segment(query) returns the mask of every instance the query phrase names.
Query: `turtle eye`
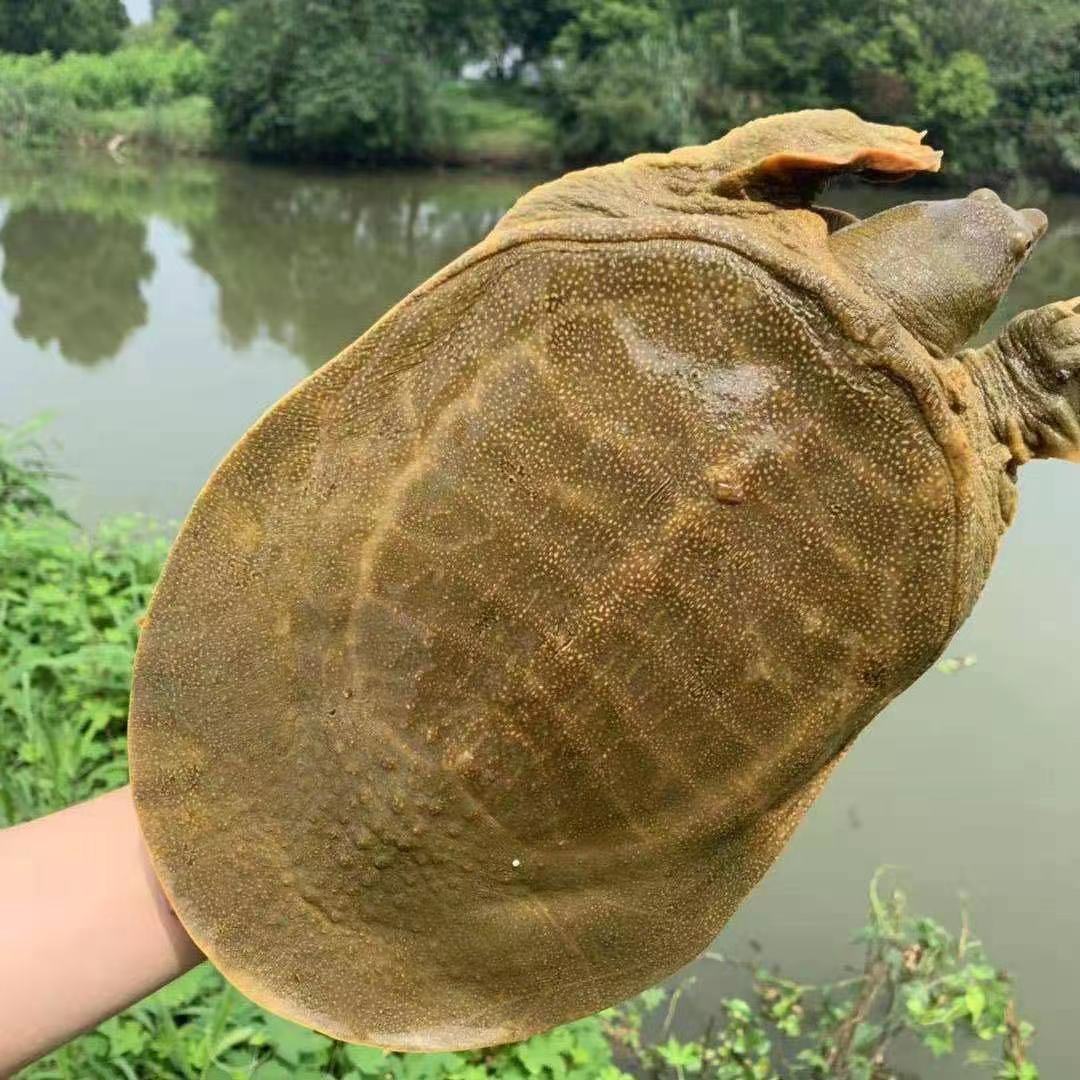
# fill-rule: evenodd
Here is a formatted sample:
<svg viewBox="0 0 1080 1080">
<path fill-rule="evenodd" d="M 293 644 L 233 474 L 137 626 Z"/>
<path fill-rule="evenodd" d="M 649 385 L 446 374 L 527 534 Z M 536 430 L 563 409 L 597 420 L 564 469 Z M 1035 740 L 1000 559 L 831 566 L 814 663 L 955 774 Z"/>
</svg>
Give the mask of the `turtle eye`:
<svg viewBox="0 0 1080 1080">
<path fill-rule="evenodd" d="M 1020 258 L 1029 252 L 1033 243 L 1033 239 L 1022 232 L 1017 231 L 1011 234 L 1009 238 L 1009 250 L 1013 257 Z"/>
</svg>

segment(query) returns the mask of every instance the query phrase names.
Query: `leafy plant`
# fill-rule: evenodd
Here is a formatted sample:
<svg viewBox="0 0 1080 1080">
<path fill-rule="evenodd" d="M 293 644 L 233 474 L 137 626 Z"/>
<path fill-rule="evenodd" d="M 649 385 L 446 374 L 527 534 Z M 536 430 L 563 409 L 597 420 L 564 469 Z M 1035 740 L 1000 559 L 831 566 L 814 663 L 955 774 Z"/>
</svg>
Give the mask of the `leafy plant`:
<svg viewBox="0 0 1080 1080">
<path fill-rule="evenodd" d="M 319 1080 L 328 1076 L 352 1080 L 482 1080 L 489 1077 L 519 1080 L 631 1080 L 613 1064 L 613 1053 L 600 1017 L 578 1021 L 511 1047 L 465 1053 L 398 1054 L 364 1046 L 345 1044 L 265 1012 L 227 985 L 213 969 L 205 964 L 87 1035 L 24 1071 L 25 1080 L 52 1080 L 58 1078 L 155 1076 L 193 1080 Z"/>
<path fill-rule="evenodd" d="M 753 1002 L 737 997 L 723 999 L 703 1036 L 683 1042 L 670 1033 L 678 989 L 674 994 L 657 1042 L 651 1046 L 641 1040 L 642 1011 L 623 1008 L 624 1023 L 611 1023 L 610 1034 L 657 1078 L 683 1080 L 690 1075 L 729 1080 L 894 1080 L 898 1076 L 888 1062 L 897 1044 L 917 1044 L 935 1058 L 965 1051 L 965 1062 L 1000 1080 L 1037 1080 L 1038 1070 L 1027 1054 L 1034 1028 L 1017 1017 L 1010 976 L 991 965 L 981 942 L 972 935 L 965 913 L 959 935 L 954 935 L 930 918 L 909 914 L 905 893 L 895 888 L 882 896 L 880 870 L 869 886 L 870 919 L 855 939 L 865 946 L 863 969 L 859 975 L 821 984 L 803 984 L 762 966 L 739 964 L 752 975 Z M 655 993 L 646 1011 L 659 1008 Z"/>
<path fill-rule="evenodd" d="M 0 825 L 12 824 L 119 786 L 126 779 L 125 729 L 131 661 L 137 634 L 136 620 L 145 607 L 166 550 L 165 541 L 137 518 L 120 519 L 88 537 L 52 501 L 45 489 L 49 471 L 24 430 L 0 436 L 0 776 Z"/>
<path fill-rule="evenodd" d="M 76 112 L 73 105 L 54 87 L 33 76 L 49 63 L 47 57 L 13 58 L 0 54 L 0 136 L 6 143 L 28 147 L 48 146 L 69 137 L 76 125 Z"/>
<path fill-rule="evenodd" d="M 586 0 L 575 19 L 565 25 L 553 43 L 546 71 L 548 92 L 563 151 L 572 160 L 614 159 L 645 150 L 659 150 L 699 139 L 702 135 L 694 107 L 700 81 L 693 51 L 686 45 L 687 28 L 680 28 L 663 5 L 610 3 L 606 0 Z"/>
<path fill-rule="evenodd" d="M 206 55 L 192 43 L 161 34 L 139 36 L 110 54 L 70 52 L 56 60 L 45 51 L 32 56 L 0 52 L 0 137 L 11 143 L 38 146 L 76 139 L 98 141 L 103 145 L 118 134 L 137 139 L 148 133 L 156 119 L 159 134 L 162 130 L 161 113 L 170 113 L 163 132 L 167 137 L 176 129 L 177 138 L 164 143 L 169 148 L 202 151 L 213 143 L 209 100 L 203 94 L 208 84 Z M 158 146 L 151 136 L 141 140 Z"/>
<path fill-rule="evenodd" d="M 550 164 L 553 158 L 556 138 L 555 125 L 539 111 L 532 94 L 514 93 L 501 86 L 454 81 L 441 84 L 434 101 L 431 129 L 421 148 L 422 155 L 430 160 L 459 164 Z"/>
<path fill-rule="evenodd" d="M 418 0 L 350 0 L 336 4 L 321 0 L 243 0 L 215 16 L 210 33 L 210 89 L 224 132 L 254 155 L 355 160 L 409 160 L 418 158 L 430 125 L 434 71 L 423 50 L 423 4 Z"/>
</svg>

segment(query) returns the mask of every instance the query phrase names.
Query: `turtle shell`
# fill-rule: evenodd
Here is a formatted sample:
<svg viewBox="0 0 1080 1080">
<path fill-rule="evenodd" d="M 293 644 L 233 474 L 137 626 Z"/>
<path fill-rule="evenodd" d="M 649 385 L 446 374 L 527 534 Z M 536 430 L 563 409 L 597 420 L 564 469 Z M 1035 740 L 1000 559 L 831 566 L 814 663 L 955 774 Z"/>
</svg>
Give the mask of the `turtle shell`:
<svg viewBox="0 0 1080 1080">
<path fill-rule="evenodd" d="M 139 643 L 129 726 L 135 800 L 155 869 L 188 933 L 229 979 L 263 1006 L 337 1037 L 406 1051 L 472 1047 L 518 1039 L 626 998 L 689 961 L 713 938 L 777 855 L 840 754 L 881 707 L 932 663 L 970 605 L 989 557 L 971 538 L 966 447 L 923 352 L 881 305 L 861 294 L 828 257 L 829 215 L 809 208 L 821 181 L 847 169 L 891 179 L 938 165 L 916 134 L 828 111 L 761 120 L 716 143 L 575 173 L 526 195 L 486 240 L 414 292 L 357 341 L 279 402 L 247 433 L 208 481 L 173 547 Z"/>
</svg>

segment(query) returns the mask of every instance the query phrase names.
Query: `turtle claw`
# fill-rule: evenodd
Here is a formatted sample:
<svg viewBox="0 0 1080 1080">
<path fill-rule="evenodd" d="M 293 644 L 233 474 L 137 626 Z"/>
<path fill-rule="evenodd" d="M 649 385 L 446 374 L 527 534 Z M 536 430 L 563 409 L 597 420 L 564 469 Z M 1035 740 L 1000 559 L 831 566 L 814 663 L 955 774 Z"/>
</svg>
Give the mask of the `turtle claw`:
<svg viewBox="0 0 1080 1080">
<path fill-rule="evenodd" d="M 1080 298 L 1076 298 L 1055 305 L 1062 313 L 1049 332 L 1046 348 L 1047 357 L 1054 366 L 1055 376 L 1059 382 L 1064 383 L 1080 376 Z"/>
<path fill-rule="evenodd" d="M 1046 311 L 1049 320 L 1054 322 L 1080 315 L 1080 296 L 1068 300 L 1058 301 L 1045 305 L 1045 308 L 1035 309 L 1035 312 Z"/>
</svg>

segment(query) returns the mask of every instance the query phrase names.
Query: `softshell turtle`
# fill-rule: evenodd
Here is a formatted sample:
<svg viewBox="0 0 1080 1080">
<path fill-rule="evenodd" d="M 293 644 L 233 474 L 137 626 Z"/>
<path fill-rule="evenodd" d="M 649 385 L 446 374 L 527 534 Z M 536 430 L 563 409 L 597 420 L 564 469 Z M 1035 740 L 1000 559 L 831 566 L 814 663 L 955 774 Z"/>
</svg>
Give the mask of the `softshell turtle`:
<svg viewBox="0 0 1080 1080">
<path fill-rule="evenodd" d="M 625 998 L 689 961 L 713 938 L 778 854 L 843 752 L 874 715 L 936 659 L 972 607 L 1016 506 L 1015 469 L 1033 457 L 1080 457 L 1080 305 L 1075 299 L 1021 314 L 988 346 L 964 350 L 1047 225 L 1039 210 L 1014 211 L 985 189 L 962 199 L 908 203 L 861 221 L 813 203 L 825 180 L 846 172 L 887 181 L 938 168 L 940 158 L 911 130 L 867 123 L 847 111 L 810 111 L 757 120 L 712 143 L 572 173 L 525 194 L 485 240 L 425 283 L 252 426 L 207 483 L 173 547 L 139 644 L 129 730 L 134 795 L 156 871 L 189 933 L 236 986 L 270 1009 L 342 1039 L 406 1050 L 471 1047 L 517 1039 Z"/>
</svg>

